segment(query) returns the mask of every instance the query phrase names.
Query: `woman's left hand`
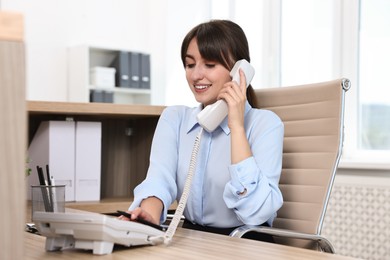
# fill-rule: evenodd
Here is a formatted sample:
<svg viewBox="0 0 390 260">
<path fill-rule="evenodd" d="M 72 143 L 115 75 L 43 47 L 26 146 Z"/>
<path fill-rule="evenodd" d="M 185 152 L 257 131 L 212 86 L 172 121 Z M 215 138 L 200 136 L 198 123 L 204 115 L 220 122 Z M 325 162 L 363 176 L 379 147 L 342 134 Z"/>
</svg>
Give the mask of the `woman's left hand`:
<svg viewBox="0 0 390 260">
<path fill-rule="evenodd" d="M 236 81 L 232 81 L 225 83 L 223 87 L 218 96 L 218 99 L 224 99 L 228 105 L 228 125 L 231 130 L 238 128 L 244 128 L 244 120 L 245 104 L 247 99 L 246 94 L 246 80 L 244 72 L 240 68 L 239 72 L 241 81 L 239 85 Z"/>
</svg>

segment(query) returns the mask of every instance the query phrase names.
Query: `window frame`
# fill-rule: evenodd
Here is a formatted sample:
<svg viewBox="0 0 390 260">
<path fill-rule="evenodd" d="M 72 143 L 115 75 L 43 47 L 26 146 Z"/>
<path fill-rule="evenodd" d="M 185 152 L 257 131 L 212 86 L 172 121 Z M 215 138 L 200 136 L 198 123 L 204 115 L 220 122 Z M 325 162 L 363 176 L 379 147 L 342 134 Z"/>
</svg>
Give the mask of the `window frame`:
<svg viewBox="0 0 390 260">
<path fill-rule="evenodd" d="M 363 150 L 358 148 L 359 136 L 359 120 L 360 116 L 359 91 L 359 36 L 360 14 L 360 0 L 332 0 L 334 16 L 333 31 L 333 53 L 332 74 L 334 79 L 339 78 L 345 78 L 349 79 L 351 83 L 351 87 L 345 95 L 344 140 L 342 155 L 339 167 L 345 168 L 372 169 L 390 169 L 390 151 Z M 282 30 L 281 25 L 283 0 L 262 0 L 262 9 L 259 15 L 262 16 L 263 21 L 261 33 L 262 43 L 261 57 L 252 57 L 261 60 L 260 71 L 255 72 L 260 81 L 258 85 L 262 87 L 281 87 L 281 62 Z M 231 19 L 237 18 L 234 11 L 236 6 L 239 2 L 235 0 L 229 0 L 229 15 Z M 257 30 L 255 27 L 250 30 Z M 247 8 L 251 8 L 249 3 Z"/>
<path fill-rule="evenodd" d="M 345 136 L 343 152 L 340 164 L 341 167 L 352 168 L 390 169 L 390 151 L 363 150 L 358 148 L 360 127 L 359 126 L 360 111 L 359 94 L 359 35 L 360 13 L 360 1 L 346 0 L 340 2 L 339 10 L 341 15 L 340 24 L 340 75 L 350 79 L 351 83 L 351 89 L 346 93 L 345 112 Z"/>
<path fill-rule="evenodd" d="M 333 5 L 335 17 L 333 32 L 333 78 L 345 78 L 349 79 L 351 83 L 351 87 L 345 95 L 344 139 L 343 151 L 339 167 L 346 168 L 390 169 L 390 151 L 361 150 L 358 146 L 360 129 L 359 128 L 360 107 L 358 94 L 359 84 L 358 80 L 359 66 L 359 41 L 360 7 L 360 1 L 352 0 L 333 0 Z M 281 50 L 282 40 L 281 38 L 282 0 L 277 1 L 267 0 L 264 5 L 269 9 L 264 8 L 264 26 L 269 29 L 263 29 L 264 49 L 263 53 L 267 53 L 268 57 L 262 57 L 263 68 L 271 68 L 273 73 L 262 72 L 263 86 L 280 86 L 281 80 Z"/>
</svg>

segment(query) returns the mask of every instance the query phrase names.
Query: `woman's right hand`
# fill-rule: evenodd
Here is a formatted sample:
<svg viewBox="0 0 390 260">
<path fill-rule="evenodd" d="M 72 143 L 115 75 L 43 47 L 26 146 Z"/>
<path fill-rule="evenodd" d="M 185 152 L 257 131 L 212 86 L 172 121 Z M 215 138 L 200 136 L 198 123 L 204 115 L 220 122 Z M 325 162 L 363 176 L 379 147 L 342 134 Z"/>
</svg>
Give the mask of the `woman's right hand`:
<svg viewBox="0 0 390 260">
<path fill-rule="evenodd" d="M 127 211 L 131 214 L 131 219 L 129 219 L 123 216 L 122 217 L 121 219 L 129 220 L 133 221 L 137 221 L 137 219 L 141 219 L 155 224 L 159 224 L 159 223 L 155 221 L 153 217 L 148 212 L 144 210 L 140 207 L 138 207 L 131 211 Z"/>
<path fill-rule="evenodd" d="M 126 218 L 126 217 L 120 219 L 125 219 L 136 221 L 137 219 L 141 219 L 154 224 L 158 225 L 160 224 L 160 220 L 163 209 L 163 204 L 161 200 L 156 197 L 152 196 L 142 200 L 141 205 L 133 210 L 127 212 L 131 213 L 131 219 Z"/>
</svg>

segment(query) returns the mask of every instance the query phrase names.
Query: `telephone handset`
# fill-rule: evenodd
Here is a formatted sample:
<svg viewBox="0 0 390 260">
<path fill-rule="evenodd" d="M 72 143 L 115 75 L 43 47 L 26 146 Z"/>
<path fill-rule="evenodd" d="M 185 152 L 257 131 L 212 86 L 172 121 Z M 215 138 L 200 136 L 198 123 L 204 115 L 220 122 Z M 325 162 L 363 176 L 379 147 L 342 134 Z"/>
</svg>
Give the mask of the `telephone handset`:
<svg viewBox="0 0 390 260">
<path fill-rule="evenodd" d="M 213 104 L 207 106 L 197 115 L 197 119 L 199 123 L 203 128 L 209 132 L 214 131 L 220 124 L 228 114 L 228 107 L 225 101 L 221 99 Z M 232 81 L 237 81 L 235 82 L 240 83 L 240 79 L 239 70 L 241 68 L 245 74 L 247 86 L 248 87 L 253 77 L 255 72 L 253 67 L 251 66 L 249 62 L 243 59 L 236 62 L 229 75 L 232 76 Z"/>
</svg>

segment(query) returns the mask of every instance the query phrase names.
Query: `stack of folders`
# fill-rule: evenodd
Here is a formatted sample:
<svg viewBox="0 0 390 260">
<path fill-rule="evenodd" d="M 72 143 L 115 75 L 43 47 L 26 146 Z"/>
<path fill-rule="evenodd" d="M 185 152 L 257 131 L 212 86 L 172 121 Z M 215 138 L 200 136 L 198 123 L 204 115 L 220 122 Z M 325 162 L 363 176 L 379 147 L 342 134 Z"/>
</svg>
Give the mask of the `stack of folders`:
<svg viewBox="0 0 390 260">
<path fill-rule="evenodd" d="M 34 135 L 28 148 L 28 153 L 30 164 L 39 165 L 50 165 L 50 170 L 51 176 L 55 179 L 56 185 L 65 185 L 65 201 L 96 201 L 100 200 L 101 186 L 101 158 L 102 122 L 80 121 L 64 120 L 66 121 L 54 120 L 50 121 L 42 121 Z M 38 183 L 44 185 L 45 181 L 35 174 L 31 174 L 28 178 L 28 182 L 30 186 L 34 186 Z M 32 192 L 27 192 L 28 196 Z M 49 177 L 46 182 L 49 182 Z"/>
<path fill-rule="evenodd" d="M 109 103 L 113 103 L 114 98 L 113 97 L 113 92 L 99 89 L 92 89 L 94 90 L 90 90 L 90 102 L 96 102 Z"/>
<path fill-rule="evenodd" d="M 117 87 L 132 88 L 146 89 L 150 89 L 150 54 L 135 52 L 119 51 L 111 66 L 116 69 L 115 80 L 115 84 Z"/>
</svg>

